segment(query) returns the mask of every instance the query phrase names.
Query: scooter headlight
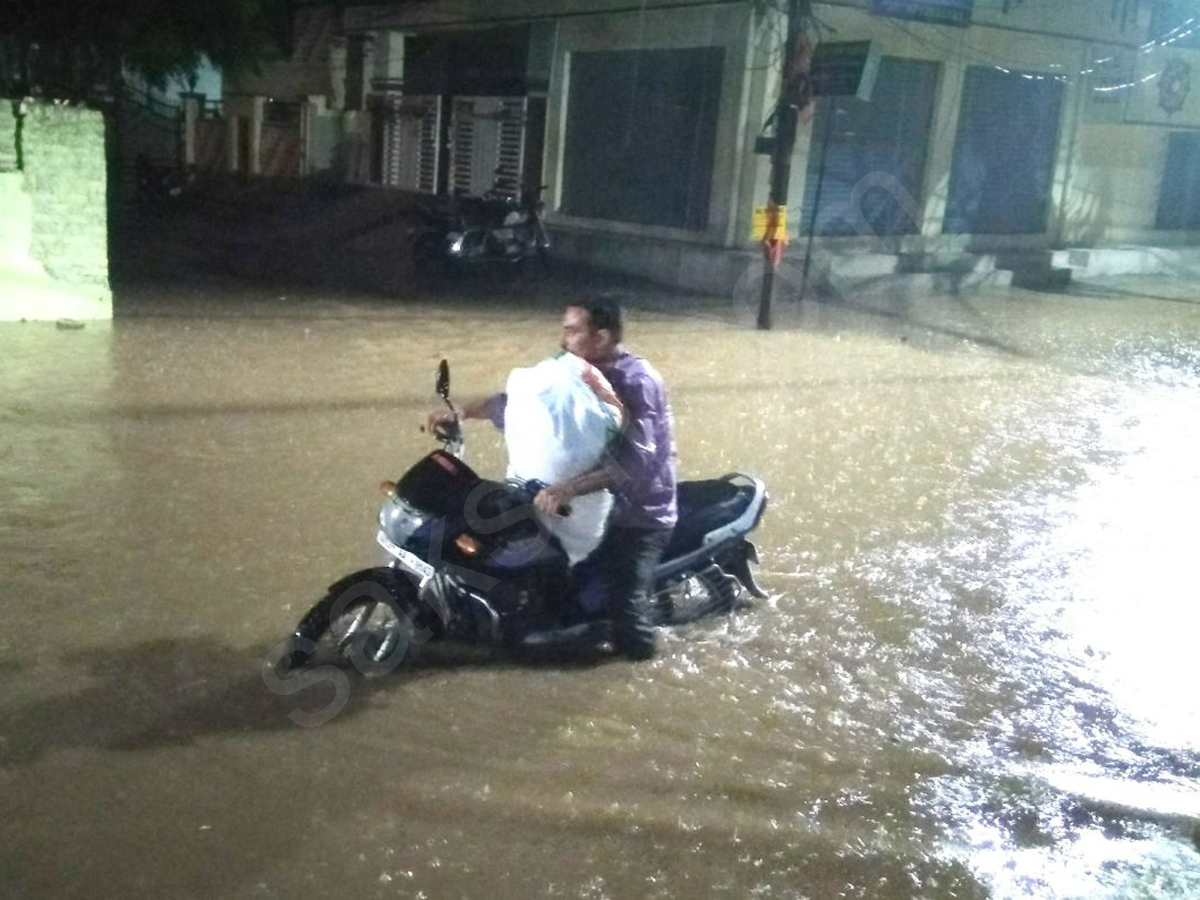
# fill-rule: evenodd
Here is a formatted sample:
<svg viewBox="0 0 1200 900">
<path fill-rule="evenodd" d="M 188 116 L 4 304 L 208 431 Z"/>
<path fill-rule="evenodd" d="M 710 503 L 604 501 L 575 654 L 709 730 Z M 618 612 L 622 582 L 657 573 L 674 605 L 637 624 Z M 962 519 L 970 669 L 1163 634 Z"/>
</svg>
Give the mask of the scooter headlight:
<svg viewBox="0 0 1200 900">
<path fill-rule="evenodd" d="M 465 239 L 465 234 L 452 232 L 447 235 L 448 247 L 448 252 L 452 255 L 458 256 L 463 254 Z"/>
<path fill-rule="evenodd" d="M 398 546 L 404 547 L 405 542 L 426 523 L 426 514 L 394 496 L 390 495 L 379 512 L 379 523 L 385 535 Z"/>
</svg>

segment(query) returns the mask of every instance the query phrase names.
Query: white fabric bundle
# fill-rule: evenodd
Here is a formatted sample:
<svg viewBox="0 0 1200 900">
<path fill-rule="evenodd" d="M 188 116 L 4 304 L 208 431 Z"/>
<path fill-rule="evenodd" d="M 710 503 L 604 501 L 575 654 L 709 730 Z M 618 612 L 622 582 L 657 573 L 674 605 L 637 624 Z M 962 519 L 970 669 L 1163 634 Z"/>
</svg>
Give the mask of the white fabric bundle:
<svg viewBox="0 0 1200 900">
<path fill-rule="evenodd" d="M 509 462 L 509 476 L 524 480 L 535 480 L 552 485 L 581 475 L 598 467 L 608 443 L 621 427 L 622 410 L 614 392 L 600 371 L 575 355 L 566 353 L 528 368 L 514 369 L 508 378 L 505 414 L 505 437 Z M 573 565 L 589 555 L 599 543 L 613 500 L 609 492 L 603 491 L 573 498 L 570 517 L 550 516 L 534 510 L 544 527 L 559 540 Z"/>
</svg>

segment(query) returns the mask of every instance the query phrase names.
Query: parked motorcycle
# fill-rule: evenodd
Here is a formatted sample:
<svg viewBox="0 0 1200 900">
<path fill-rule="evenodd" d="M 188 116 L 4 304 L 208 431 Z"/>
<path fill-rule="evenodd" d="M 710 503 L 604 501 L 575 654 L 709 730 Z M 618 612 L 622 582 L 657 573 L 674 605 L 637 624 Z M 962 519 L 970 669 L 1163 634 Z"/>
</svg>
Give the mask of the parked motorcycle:
<svg viewBox="0 0 1200 900">
<path fill-rule="evenodd" d="M 543 205 L 540 200 L 541 188 L 520 202 L 495 189 L 480 199 L 455 197 L 448 210 L 425 205 L 417 210 L 422 223 L 414 233 L 413 250 L 414 267 L 421 274 L 469 265 L 500 263 L 519 266 L 535 266 L 544 271 L 548 265 L 550 241 L 542 220 Z"/>
<path fill-rule="evenodd" d="M 543 484 L 483 480 L 463 461 L 464 436 L 456 414 L 452 423 L 438 427 L 435 436 L 443 446 L 414 464 L 397 482 L 383 482 L 386 498 L 379 513 L 376 540 L 385 553 L 386 563 L 339 579 L 304 617 L 273 660 L 276 674 L 282 677 L 321 663 L 353 664 L 366 674 L 384 674 L 429 640 L 450 640 L 509 647 L 545 641 L 548 629 L 571 602 L 571 578 L 564 552 L 538 523 L 531 501 Z M 679 522 L 657 571 L 650 616 L 656 625 L 678 625 L 736 609 L 743 591 L 764 598 L 749 569 L 758 554 L 746 536 L 759 525 L 769 499 L 762 480 L 735 473 L 714 480 L 683 482 L 678 486 Z M 603 639 L 608 622 L 596 621 L 560 631 L 564 640 Z M 441 361 L 436 389 L 451 411 L 449 366 Z"/>
<path fill-rule="evenodd" d="M 178 203 L 192 188 L 195 181 L 195 173 L 191 168 L 158 164 L 153 163 L 142 154 L 135 162 L 136 185 L 139 201 L 145 205 L 163 207 Z"/>
</svg>

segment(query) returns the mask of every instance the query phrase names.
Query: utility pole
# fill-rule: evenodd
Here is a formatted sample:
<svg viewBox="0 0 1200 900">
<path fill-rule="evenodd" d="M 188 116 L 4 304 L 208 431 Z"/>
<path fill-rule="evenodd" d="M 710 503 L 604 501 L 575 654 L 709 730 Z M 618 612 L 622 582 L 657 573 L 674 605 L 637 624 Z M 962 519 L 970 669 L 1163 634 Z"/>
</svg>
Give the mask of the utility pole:
<svg viewBox="0 0 1200 900">
<path fill-rule="evenodd" d="M 757 325 L 760 330 L 770 330 L 772 326 L 772 308 L 777 289 L 778 269 L 787 240 L 786 225 L 780 221 L 782 211 L 787 209 L 793 155 L 799 118 L 802 110 L 811 102 L 812 94 L 810 81 L 811 57 L 808 29 L 812 11 L 812 0 L 784 0 L 787 4 L 786 19 L 786 35 L 779 97 L 775 115 L 776 135 L 771 156 L 771 169 L 767 227 L 763 242 L 767 266 L 762 285 Z"/>
</svg>

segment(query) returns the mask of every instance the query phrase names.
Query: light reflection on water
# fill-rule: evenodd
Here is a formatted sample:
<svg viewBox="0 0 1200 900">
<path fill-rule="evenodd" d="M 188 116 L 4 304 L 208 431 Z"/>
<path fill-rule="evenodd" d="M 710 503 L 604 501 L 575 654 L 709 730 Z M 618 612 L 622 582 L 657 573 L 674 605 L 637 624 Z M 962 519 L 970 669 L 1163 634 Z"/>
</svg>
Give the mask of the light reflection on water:
<svg viewBox="0 0 1200 900">
<path fill-rule="evenodd" d="M 1200 393 L 1195 384 L 1173 387 L 1154 385 L 1143 388 L 1106 423 L 1104 439 L 1124 457 L 1117 468 L 1096 467 L 1056 532 L 1051 552 L 1071 561 L 1067 575 L 1077 602 L 1064 614 L 1063 629 L 1071 638 L 1076 658 L 1111 695 L 1115 704 L 1137 721 L 1148 739 L 1165 746 L 1200 750 L 1200 695 L 1195 691 L 1194 640 L 1200 632 L 1200 608 L 1197 604 L 1196 511 L 1200 509 L 1200 467 L 1196 466 L 1195 448 L 1200 445 Z"/>
<path fill-rule="evenodd" d="M 683 471 L 694 478 L 746 467 L 766 478 L 774 500 L 758 539 L 771 598 L 743 616 L 670 634 L 654 664 L 545 669 L 452 653 L 360 692 L 343 717 L 309 735 L 286 722 L 295 699 L 263 697 L 256 661 L 334 577 L 373 561 L 374 485 L 428 448 L 415 429 L 438 357 L 450 355 L 460 397 L 484 391 L 555 345 L 553 309 L 364 308 L 362 319 L 148 319 L 72 333 L 0 327 L 3 440 L 0 458 L 12 498 L 0 523 L 2 614 L 22 627 L 0 637 L 13 689 L 0 699 L 0 788 L 18 804 L 15 875 L 32 896 L 66 896 L 90 878 L 125 894 L 184 887 L 198 896 L 280 895 L 331 886 L 360 895 L 855 897 L 1195 897 L 1196 852 L 1190 846 L 1200 724 L 1188 679 L 1194 626 L 1189 513 L 1200 500 L 1193 450 L 1200 435 L 1200 329 L 1184 305 L 1010 294 L 912 309 L 900 323 L 831 312 L 815 327 L 764 335 L 732 329 L 714 316 L 635 315 L 630 337 L 668 377 L 676 410 Z M 46 823 L 86 821 L 116 780 L 125 799 L 63 849 Z M 500 442 L 476 430 L 470 459 L 483 472 L 501 469 Z M 221 867 L 191 846 L 201 827 Z M 244 816 L 247 805 L 272 821 L 271 830 Z M 50 797 L 33 788 L 42 780 L 63 786 Z M 181 839 L 163 848 L 159 832 L 174 829 Z"/>
<path fill-rule="evenodd" d="M 1006 515 L 1026 522 L 1024 544 L 995 575 L 1015 615 L 990 651 L 997 674 L 1015 666 L 1007 686 L 1016 701 L 1008 713 L 995 711 L 986 721 L 992 734 L 961 758 L 970 774 L 937 780 L 926 799 L 943 817 L 960 823 L 949 851 L 976 871 L 997 897 L 1079 898 L 1188 897 L 1200 894 L 1200 872 L 1192 843 L 1200 813 L 1200 703 L 1194 688 L 1194 639 L 1200 619 L 1196 609 L 1192 513 L 1200 501 L 1200 475 L 1191 459 L 1200 434 L 1200 397 L 1195 369 L 1137 359 L 1132 385 L 1105 381 L 1090 385 L 1097 395 L 1086 405 L 1094 438 L 1081 447 L 1086 476 L 1077 487 Z M 944 564 L 954 553 L 939 553 Z"/>
</svg>

